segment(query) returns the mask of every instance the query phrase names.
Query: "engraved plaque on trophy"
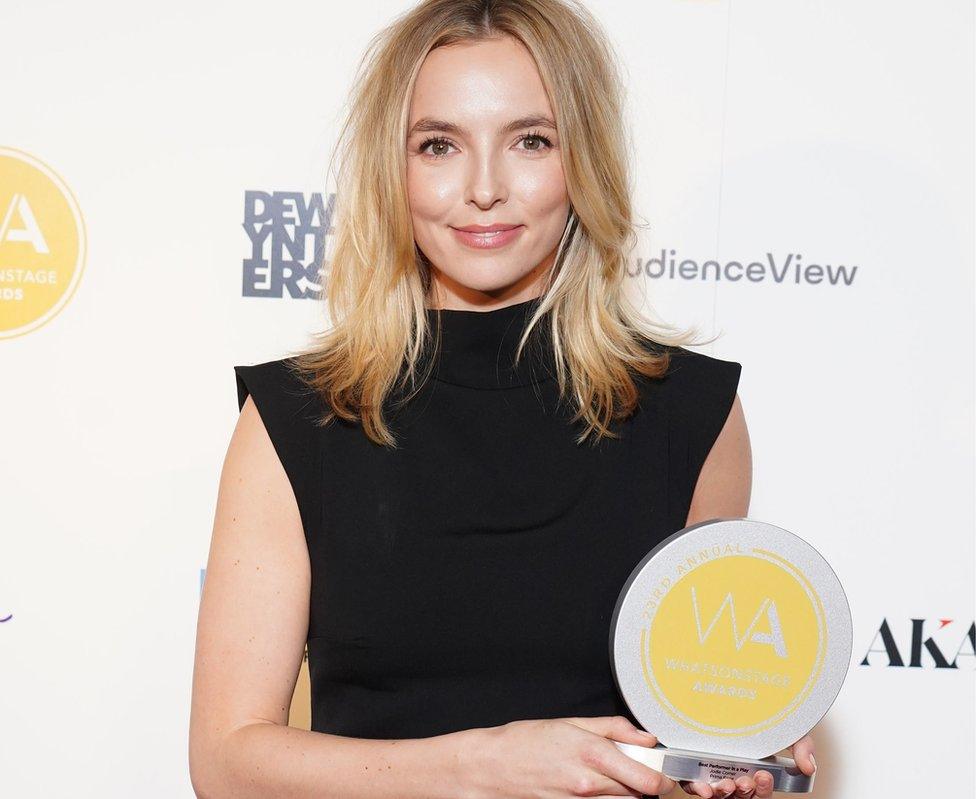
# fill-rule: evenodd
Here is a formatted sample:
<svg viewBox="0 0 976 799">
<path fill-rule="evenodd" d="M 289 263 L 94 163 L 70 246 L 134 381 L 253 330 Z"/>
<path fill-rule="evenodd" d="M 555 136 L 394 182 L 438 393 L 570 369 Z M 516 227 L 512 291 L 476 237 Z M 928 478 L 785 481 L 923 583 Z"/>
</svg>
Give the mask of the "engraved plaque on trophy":
<svg viewBox="0 0 976 799">
<path fill-rule="evenodd" d="M 815 548 L 794 534 L 773 525 L 749 519 L 716 519 L 686 527 L 663 541 L 638 563 L 620 591 L 610 624 L 610 657 L 617 688 L 640 725 L 657 736 L 659 744 L 653 748 L 615 742 L 623 752 L 674 779 L 712 782 L 765 770 L 772 774 L 774 791 L 809 792 L 815 777 L 803 774 L 792 759 L 775 755 L 809 732 L 822 718 L 838 695 L 849 668 L 852 646 L 852 619 L 846 595 L 835 573 Z"/>
</svg>

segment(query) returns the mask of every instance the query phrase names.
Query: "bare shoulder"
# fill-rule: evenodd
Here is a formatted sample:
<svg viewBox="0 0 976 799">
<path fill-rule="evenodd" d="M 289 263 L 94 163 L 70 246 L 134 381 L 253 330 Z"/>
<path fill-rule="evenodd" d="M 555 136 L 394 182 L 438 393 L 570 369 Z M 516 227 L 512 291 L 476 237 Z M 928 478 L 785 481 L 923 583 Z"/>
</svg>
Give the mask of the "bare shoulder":
<svg viewBox="0 0 976 799">
<path fill-rule="evenodd" d="M 229 732 L 254 721 L 287 725 L 290 701 L 301 665 L 308 626 L 310 575 L 308 552 L 296 496 L 252 397 L 244 400 L 221 470 L 211 543 L 198 619 L 192 690 L 190 732 L 190 770 L 203 768 Z"/>
<path fill-rule="evenodd" d="M 750 439 L 741 399 L 736 392 L 727 417 L 703 465 L 696 484 L 686 525 L 714 518 L 744 517 L 748 515 L 751 495 L 752 479 L 752 456 Z"/>
</svg>

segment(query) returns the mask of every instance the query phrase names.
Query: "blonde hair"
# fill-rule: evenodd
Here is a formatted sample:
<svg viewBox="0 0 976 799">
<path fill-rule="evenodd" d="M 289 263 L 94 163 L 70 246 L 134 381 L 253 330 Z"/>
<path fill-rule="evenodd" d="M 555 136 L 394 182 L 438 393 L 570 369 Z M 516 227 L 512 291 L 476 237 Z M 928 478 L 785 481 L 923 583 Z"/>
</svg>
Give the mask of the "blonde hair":
<svg viewBox="0 0 976 799">
<path fill-rule="evenodd" d="M 631 371 L 656 378 L 668 370 L 668 351 L 648 348 L 648 342 L 678 347 L 690 342 L 692 334 L 642 317 L 623 292 L 628 252 L 635 242 L 627 139 L 622 120 L 622 87 L 613 51 L 595 18 L 576 0 L 423 0 L 381 31 L 369 44 L 350 95 L 351 101 L 333 157 L 340 156 L 333 256 L 322 265 L 323 293 L 333 328 L 313 335 L 311 346 L 293 357 L 295 372 L 327 402 L 328 411 L 318 422 L 325 426 L 336 417 L 360 424 L 374 442 L 396 448 L 396 441 L 384 418 L 383 406 L 393 391 L 416 383 L 416 368 L 431 337 L 425 308 L 431 286 L 430 267 L 414 242 L 406 189 L 405 147 L 410 99 L 421 63 L 431 50 L 458 42 L 510 36 L 521 42 L 533 57 L 553 107 L 571 210 L 540 302 L 518 345 L 519 357 L 534 326 L 547 311 L 560 397 L 571 388 L 577 420 L 586 424 L 577 444 L 590 435 L 616 437 L 609 424 L 634 412 L 639 396 Z"/>
</svg>

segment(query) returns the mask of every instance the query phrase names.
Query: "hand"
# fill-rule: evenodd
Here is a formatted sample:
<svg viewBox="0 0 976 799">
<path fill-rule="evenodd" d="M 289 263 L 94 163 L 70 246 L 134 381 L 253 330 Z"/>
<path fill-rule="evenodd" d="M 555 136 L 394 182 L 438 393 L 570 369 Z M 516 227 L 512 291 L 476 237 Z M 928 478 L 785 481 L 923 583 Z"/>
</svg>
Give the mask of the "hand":
<svg viewBox="0 0 976 799">
<path fill-rule="evenodd" d="M 622 796 L 663 795 L 674 789 L 675 782 L 623 753 L 612 741 L 654 747 L 657 743 L 656 737 L 637 729 L 625 716 L 580 717 L 515 721 L 495 727 L 475 729 L 466 749 L 462 794 L 469 799 L 492 799 L 502 796 L 517 799 L 566 799 L 570 797 L 587 797 L 599 799 Z"/>
<path fill-rule="evenodd" d="M 768 771 L 758 770 L 755 775 L 739 777 L 734 780 L 727 778 L 713 783 L 678 781 L 686 793 L 702 797 L 718 799 L 766 799 L 774 794 L 772 787 L 773 781 L 772 776 Z M 801 738 L 790 747 L 791 754 L 801 771 L 808 776 L 812 775 L 816 769 L 814 754 L 814 742 L 809 734 Z"/>
</svg>

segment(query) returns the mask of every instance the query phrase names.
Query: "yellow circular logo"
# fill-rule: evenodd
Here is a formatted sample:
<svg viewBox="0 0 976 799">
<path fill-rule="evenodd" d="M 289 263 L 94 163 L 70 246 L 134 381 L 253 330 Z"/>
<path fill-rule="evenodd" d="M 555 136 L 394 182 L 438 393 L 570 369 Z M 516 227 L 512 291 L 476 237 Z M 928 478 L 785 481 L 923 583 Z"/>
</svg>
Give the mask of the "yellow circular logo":
<svg viewBox="0 0 976 799">
<path fill-rule="evenodd" d="M 85 265 L 86 239 L 84 224 L 77 202 L 66 184 L 50 167 L 22 151 L 0 147 L 0 338 L 13 338 L 38 328 L 58 314 L 71 298 L 80 280 Z"/>
<path fill-rule="evenodd" d="M 820 677 L 826 650 L 826 625 L 822 602 L 805 576 L 783 557 L 765 550 L 734 547 L 736 554 L 713 558 L 688 571 L 664 595 L 640 637 L 641 663 L 645 682 L 669 715 L 691 730 L 711 735 L 748 736 L 782 722 L 801 704 Z"/>
</svg>

